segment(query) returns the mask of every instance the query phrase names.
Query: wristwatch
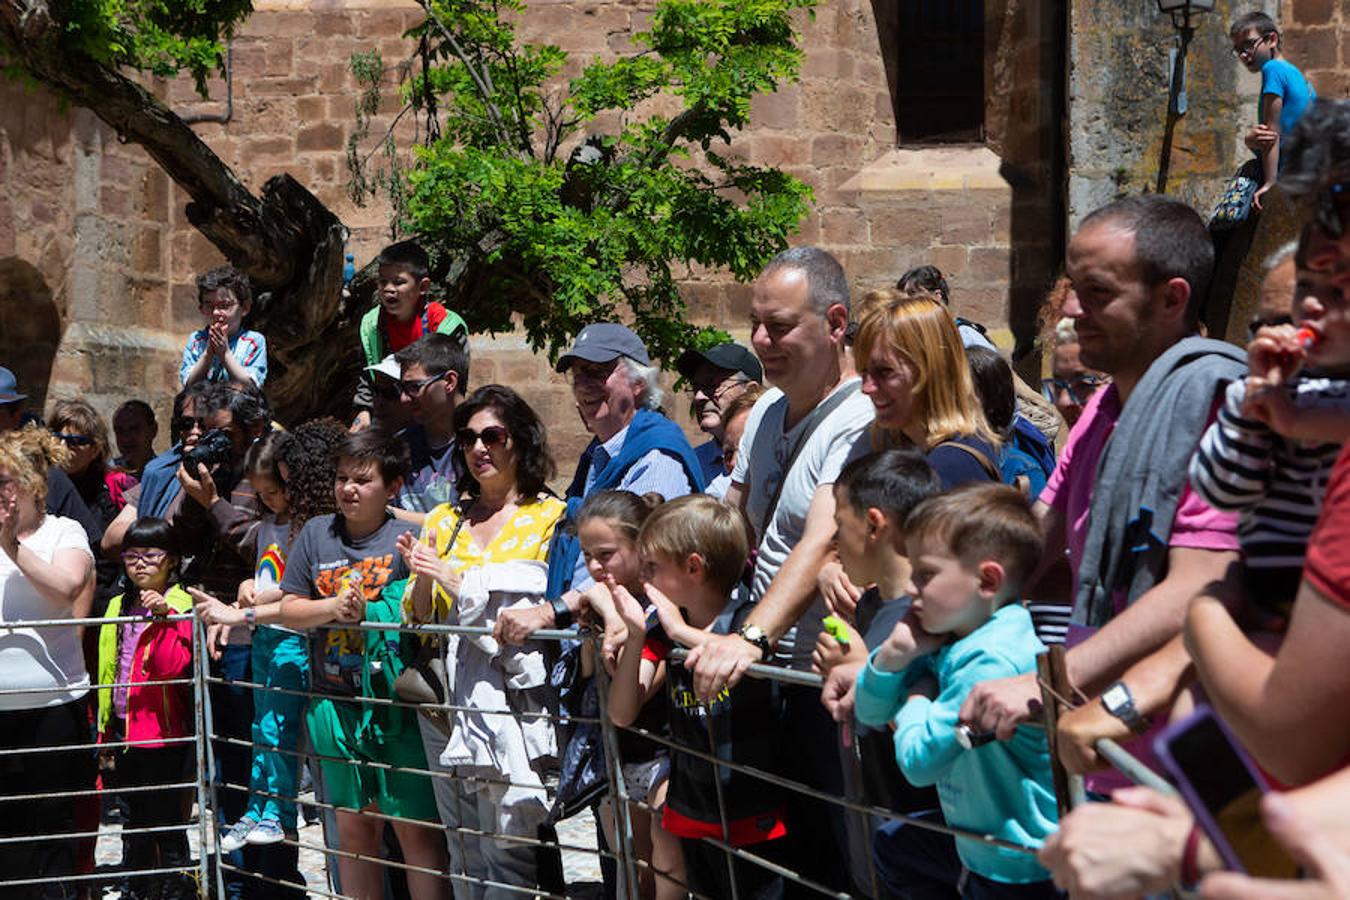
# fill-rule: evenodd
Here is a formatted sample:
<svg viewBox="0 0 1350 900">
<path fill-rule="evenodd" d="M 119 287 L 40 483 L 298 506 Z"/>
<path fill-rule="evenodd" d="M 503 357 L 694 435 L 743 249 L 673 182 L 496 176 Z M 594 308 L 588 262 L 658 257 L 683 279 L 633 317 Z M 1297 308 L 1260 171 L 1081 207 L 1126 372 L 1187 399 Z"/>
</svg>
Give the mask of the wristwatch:
<svg viewBox="0 0 1350 900">
<path fill-rule="evenodd" d="M 761 654 L 761 660 L 767 662 L 773 654 L 773 646 L 765 632 L 759 626 L 747 623 L 741 626 L 737 633 L 742 638 L 757 647 Z"/>
<path fill-rule="evenodd" d="M 551 597 L 548 601 L 554 613 L 555 619 L 554 627 L 557 629 L 564 629 L 569 627 L 573 621 L 573 612 L 562 597 Z"/>
<path fill-rule="evenodd" d="M 1101 696 L 1101 703 L 1107 712 L 1121 721 L 1134 733 L 1142 734 L 1148 730 L 1150 723 L 1148 719 L 1140 714 L 1135 705 L 1133 696 L 1126 684 L 1122 681 L 1116 681 Z"/>
</svg>

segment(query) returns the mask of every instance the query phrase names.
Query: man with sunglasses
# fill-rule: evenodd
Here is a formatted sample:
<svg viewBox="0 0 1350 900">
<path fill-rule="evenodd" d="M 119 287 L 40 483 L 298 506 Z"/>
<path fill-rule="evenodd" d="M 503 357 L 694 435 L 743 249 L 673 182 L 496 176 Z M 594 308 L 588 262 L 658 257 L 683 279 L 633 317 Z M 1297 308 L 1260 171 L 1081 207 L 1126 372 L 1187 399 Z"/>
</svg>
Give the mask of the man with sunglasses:
<svg viewBox="0 0 1350 900">
<path fill-rule="evenodd" d="M 694 452 L 702 465 L 704 482 L 715 496 L 722 496 L 730 481 L 724 470 L 722 443 L 727 423 L 723 414 L 730 403 L 763 380 L 763 368 L 753 352 L 739 344 L 728 342 L 703 351 L 688 349 L 677 359 L 676 368 L 692 390 L 691 412 L 700 429 L 711 437 L 709 441 L 695 448 Z M 719 479 L 725 482 L 720 492 L 713 491 L 712 484 Z"/>
<path fill-rule="evenodd" d="M 1281 136 L 1290 134 L 1295 124 L 1316 98 L 1316 93 L 1301 71 L 1281 56 L 1281 35 L 1273 19 L 1263 12 L 1250 12 L 1236 19 L 1229 30 L 1233 53 L 1251 73 L 1260 73 L 1262 79 L 1258 112 L 1258 123 L 1246 134 L 1245 143 L 1262 161 L 1263 182 L 1253 198 L 1254 208 L 1260 209 L 1262 196 L 1274 185 L 1280 168 Z"/>
<path fill-rule="evenodd" d="M 457 499 L 457 486 L 463 474 L 463 461 L 454 441 L 454 417 L 457 400 L 466 394 L 469 371 L 469 354 L 460 340 L 450 335 L 436 333 L 421 338 L 393 355 L 400 372 L 397 384 L 401 403 L 406 403 L 415 425 L 404 429 L 402 436 L 409 447 L 411 466 L 398 498 L 397 518 L 420 525 L 426 514 L 439 505 Z"/>
<path fill-rule="evenodd" d="M 58 466 L 49 466 L 47 473 L 46 513 L 77 520 L 85 531 L 94 550 L 98 549 L 103 533 L 103 527 L 81 498 L 75 486 L 67 474 Z M 27 394 L 19 392 L 17 380 L 12 371 L 0 366 L 0 433 L 21 428 L 29 424 L 43 425 L 41 420 L 26 411 Z"/>
</svg>

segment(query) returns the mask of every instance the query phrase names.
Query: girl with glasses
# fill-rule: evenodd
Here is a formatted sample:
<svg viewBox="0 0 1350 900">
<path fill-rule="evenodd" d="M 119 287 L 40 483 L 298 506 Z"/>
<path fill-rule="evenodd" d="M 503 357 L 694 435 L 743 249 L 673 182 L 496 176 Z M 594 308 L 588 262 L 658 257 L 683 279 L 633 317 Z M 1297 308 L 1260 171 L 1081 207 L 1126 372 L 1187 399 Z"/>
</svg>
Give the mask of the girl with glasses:
<svg viewBox="0 0 1350 900">
<path fill-rule="evenodd" d="M 177 582 L 179 558 L 172 528 L 163 518 L 141 517 L 126 531 L 121 557 L 128 584 L 126 591 L 110 600 L 105 619 L 132 618 L 131 622 L 110 621 L 99 629 L 98 646 L 98 730 L 100 743 L 128 745 L 102 749 L 98 759 L 107 783 L 125 789 L 185 783 L 194 779 L 194 743 L 178 740 L 194 736 L 193 701 L 190 684 L 173 682 L 186 679 L 192 660 L 191 619 L 169 621 L 164 617 L 191 612 L 192 598 Z M 187 834 L 187 788 L 161 788 L 153 790 L 126 790 L 122 795 L 128 809 L 127 830 L 180 826 L 172 830 L 126 835 L 123 867 L 131 872 L 175 868 L 185 870 L 174 875 L 131 876 L 132 891 L 139 895 L 159 888 L 162 897 L 185 900 L 196 893 L 187 871 L 191 865 Z"/>
</svg>

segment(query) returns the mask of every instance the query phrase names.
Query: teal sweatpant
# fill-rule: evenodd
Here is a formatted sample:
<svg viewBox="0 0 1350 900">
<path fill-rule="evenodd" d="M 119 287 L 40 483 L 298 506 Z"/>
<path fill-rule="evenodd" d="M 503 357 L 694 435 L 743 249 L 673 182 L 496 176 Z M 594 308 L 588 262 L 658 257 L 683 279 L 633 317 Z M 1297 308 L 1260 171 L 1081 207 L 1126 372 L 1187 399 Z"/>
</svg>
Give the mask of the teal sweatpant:
<svg viewBox="0 0 1350 900">
<path fill-rule="evenodd" d="M 294 831 L 297 822 L 296 796 L 300 758 L 296 755 L 308 701 L 305 696 L 261 690 L 255 691 L 252 739 L 254 745 L 247 816 L 256 820 L 277 819 L 285 831 Z M 306 637 L 267 626 L 259 626 L 253 635 L 252 660 L 254 678 L 267 687 L 298 691 L 308 690 L 309 669 Z"/>
</svg>

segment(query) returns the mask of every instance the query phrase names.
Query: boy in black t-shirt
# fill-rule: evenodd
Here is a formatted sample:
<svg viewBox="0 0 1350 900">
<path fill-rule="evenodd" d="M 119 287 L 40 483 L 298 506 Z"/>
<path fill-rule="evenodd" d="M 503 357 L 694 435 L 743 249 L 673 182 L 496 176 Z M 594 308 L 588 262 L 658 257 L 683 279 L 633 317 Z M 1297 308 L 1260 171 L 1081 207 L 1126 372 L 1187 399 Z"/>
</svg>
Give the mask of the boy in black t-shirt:
<svg viewBox="0 0 1350 900">
<path fill-rule="evenodd" d="M 609 712 L 616 725 L 631 725 L 646 700 L 665 686 L 671 739 L 681 747 L 763 771 L 777 771 L 780 713 L 776 683 L 747 678 L 706 705 L 696 699 L 692 674 L 682 665 L 665 663 L 674 642 L 695 645 L 700 632 L 734 634 L 751 607 L 736 589 L 748 555 L 749 541 L 744 517 L 737 509 L 706 495 L 688 495 L 660 506 L 648 517 L 638 537 L 647 595 L 654 608 L 650 623 L 639 602 L 620 586 L 608 585 L 628 631 L 609 693 Z M 732 897 L 726 853 L 703 838 L 727 842 L 769 859 L 785 834 L 783 791 L 764 780 L 712 764 L 687 752 L 673 750 L 669 792 L 662 817 L 662 828 L 681 839 L 689 889 L 705 896 Z M 733 864 L 737 895 L 743 898 L 781 897 L 782 878 L 763 867 L 736 857 Z"/>
</svg>

